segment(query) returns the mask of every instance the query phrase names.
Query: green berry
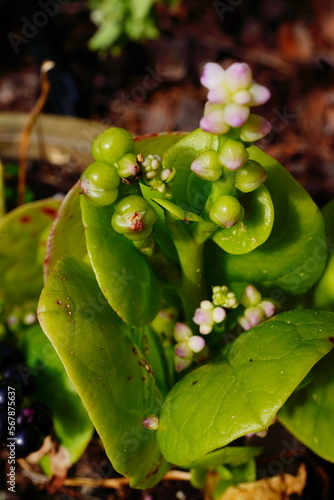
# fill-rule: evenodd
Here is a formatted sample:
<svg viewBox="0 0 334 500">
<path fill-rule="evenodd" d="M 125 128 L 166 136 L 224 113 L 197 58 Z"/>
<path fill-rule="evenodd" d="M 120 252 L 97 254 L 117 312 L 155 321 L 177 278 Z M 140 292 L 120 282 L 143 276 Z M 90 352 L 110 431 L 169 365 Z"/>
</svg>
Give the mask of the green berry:
<svg viewBox="0 0 334 500">
<path fill-rule="evenodd" d="M 267 178 L 267 174 L 262 165 L 256 161 L 252 160 L 248 160 L 243 167 L 238 170 L 235 175 L 235 183 L 237 188 L 244 193 L 248 193 L 253 191 L 263 184 Z"/>
<path fill-rule="evenodd" d="M 114 127 L 110 127 L 94 139 L 91 148 L 91 154 L 96 161 L 103 161 L 111 165 L 113 165 L 126 154 L 135 152 L 134 141 L 131 135 L 125 129 Z"/>
<path fill-rule="evenodd" d="M 218 158 L 221 164 L 225 167 L 230 170 L 236 170 L 243 166 L 248 159 L 249 155 L 244 145 L 240 142 L 232 139 L 228 139 L 223 145 L 220 150 Z"/>
<path fill-rule="evenodd" d="M 118 175 L 123 178 L 125 178 L 137 175 L 140 171 L 140 169 L 137 163 L 137 159 L 135 154 L 133 153 L 128 153 L 123 156 L 115 163 L 115 167 L 117 168 Z"/>
<path fill-rule="evenodd" d="M 223 167 L 220 163 L 218 159 L 218 155 L 217 151 L 211 150 L 207 150 L 202 153 L 192 162 L 191 166 L 191 170 L 201 178 L 205 180 L 211 181 L 215 181 L 219 179 L 223 171 Z"/>
<path fill-rule="evenodd" d="M 96 207 L 100 207 L 112 204 L 118 198 L 118 187 L 120 182 L 120 178 L 115 168 L 107 163 L 97 161 L 88 166 L 82 175 L 80 181 L 82 194 Z"/>
<path fill-rule="evenodd" d="M 209 212 L 210 219 L 219 226 L 223 228 L 228 228 L 234 225 L 242 218 L 244 214 L 244 210 L 237 198 L 229 195 L 223 195 L 216 200 L 211 208 Z"/>
<path fill-rule="evenodd" d="M 135 241 L 143 240 L 148 238 L 152 232 L 153 226 L 157 219 L 157 215 L 154 209 L 143 197 L 135 195 L 131 195 L 124 198 L 116 205 L 114 214 L 111 221 L 112 226 L 115 231 L 123 235 L 129 239 Z"/>
</svg>

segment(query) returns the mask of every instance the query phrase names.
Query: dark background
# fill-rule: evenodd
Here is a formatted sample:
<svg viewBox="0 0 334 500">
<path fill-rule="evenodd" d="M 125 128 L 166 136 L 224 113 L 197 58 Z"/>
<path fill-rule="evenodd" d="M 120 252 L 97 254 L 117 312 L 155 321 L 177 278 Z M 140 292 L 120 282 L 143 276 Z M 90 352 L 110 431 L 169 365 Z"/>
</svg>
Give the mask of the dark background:
<svg viewBox="0 0 334 500">
<path fill-rule="evenodd" d="M 4 112 L 19 111 L 30 112 L 40 92 L 39 67 L 45 59 L 56 61 L 56 67 L 50 72 L 51 90 L 44 113 L 87 118 L 126 128 L 135 135 L 174 130 L 191 130 L 197 127 L 202 114 L 207 91 L 200 86 L 199 80 L 203 65 L 210 60 L 227 66 L 234 61 L 245 61 L 251 66 L 256 80 L 270 88 L 272 95 L 270 101 L 257 110 L 272 123 L 272 132 L 259 145 L 284 164 L 309 192 L 318 204 L 322 205 L 334 196 L 334 2 L 330 0 L 227 0 L 223 1 L 189 0 L 170 10 L 161 6 L 156 9 L 156 18 L 161 31 L 161 39 L 139 43 L 127 42 L 119 57 L 89 51 L 86 44 L 95 31 L 86 2 L 72 0 L 59 5 L 59 14 L 49 18 L 47 24 L 36 32 L 25 29 L 26 19 L 31 20 L 40 7 L 36 0 L 0 0 L 1 61 L 0 66 L 0 110 Z M 163 483 L 150 492 L 131 491 L 125 487 L 124 492 L 65 490 L 52 496 L 38 491 L 22 476 L 20 495 L 7 498 L 55 498 L 59 500 L 74 498 L 102 498 L 115 499 L 126 498 L 146 500 L 165 499 L 202 499 L 201 493 L 183 484 Z M 301 458 L 308 465 L 309 483 L 303 499 L 334 498 L 330 492 L 333 467 L 309 453 Z M 100 473 L 107 461 L 95 439 L 83 458 L 69 474 L 76 476 L 102 477 L 90 469 L 92 458 L 101 464 Z M 44 170 L 29 163 L 28 186 L 40 196 L 51 194 L 43 181 Z M 66 191 L 65 175 L 50 180 L 53 192 Z M 14 35 L 25 36 L 25 42 L 18 43 Z M 80 174 L 74 170 L 73 179 Z"/>
</svg>

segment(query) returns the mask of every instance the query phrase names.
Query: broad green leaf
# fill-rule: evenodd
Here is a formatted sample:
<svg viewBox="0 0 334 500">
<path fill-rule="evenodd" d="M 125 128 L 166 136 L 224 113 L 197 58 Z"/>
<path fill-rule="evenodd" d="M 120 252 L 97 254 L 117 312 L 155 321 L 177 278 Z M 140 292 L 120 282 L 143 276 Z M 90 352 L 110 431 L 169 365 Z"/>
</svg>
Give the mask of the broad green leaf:
<svg viewBox="0 0 334 500">
<path fill-rule="evenodd" d="M 322 209 L 322 213 L 325 221 L 326 229 L 326 233 L 333 241 L 334 237 L 334 200 L 331 200 L 330 202 L 325 205 Z M 333 251 L 333 248 L 330 248 L 331 252 Z"/>
<path fill-rule="evenodd" d="M 313 379 L 305 388 L 293 394 L 279 412 L 278 417 L 279 421 L 299 440 L 314 452 L 330 462 L 334 462 L 334 435 L 333 431 L 334 413 L 334 352 L 333 350 L 316 364 L 312 371 Z"/>
<path fill-rule="evenodd" d="M 144 429 L 142 422 L 145 417 L 158 414 L 162 398 L 156 387 L 154 377 L 147 361 L 131 341 L 128 334 L 131 330 L 126 326 L 109 306 L 97 284 L 93 273 L 89 266 L 70 257 L 64 257 L 52 272 L 42 293 L 39 306 L 39 318 L 42 328 L 53 344 L 80 396 L 94 425 L 102 440 L 109 458 L 117 471 L 130 479 L 131 487 L 144 488 L 151 486 L 161 479 L 168 468 L 156 444 L 156 432 Z"/>
<path fill-rule="evenodd" d="M 45 259 L 44 264 L 44 280 L 46 281 L 48 276 L 56 263 L 63 255 L 72 255 L 80 259 L 84 257 L 87 253 L 84 230 L 82 221 L 80 205 L 80 184 L 78 181 L 65 197 L 61 204 L 56 218 L 51 228 L 47 242 Z"/>
<path fill-rule="evenodd" d="M 328 256 L 327 264 L 324 272 L 317 284 L 314 290 L 314 303 L 315 307 L 331 310 L 334 310 L 334 256 L 333 252 L 334 244 L 334 199 L 321 210 L 324 217 L 327 240 L 327 247 L 324 243 L 318 252 L 318 257 L 323 259 L 325 262 Z"/>
<path fill-rule="evenodd" d="M 252 251 L 267 240 L 272 230 L 274 219 L 274 209 L 270 194 L 265 186 L 261 186 L 253 192 L 244 195 L 239 200 L 245 211 L 245 215 L 243 219 L 231 228 L 219 229 L 215 232 L 212 238 L 219 247 L 231 254 L 244 254 Z"/>
<path fill-rule="evenodd" d="M 192 162 L 199 154 L 208 149 L 213 149 L 217 150 L 218 146 L 218 136 L 205 132 L 200 129 L 197 129 L 186 136 L 168 150 L 165 155 L 164 162 L 164 167 L 170 169 L 176 169 L 176 175 L 173 181 L 172 191 L 175 202 L 183 209 L 200 213 L 204 207 L 211 190 L 211 184 L 204 181 L 199 185 L 197 183 L 193 191 L 188 192 L 188 184 L 190 176 L 195 177 L 190 168 Z"/>
<path fill-rule="evenodd" d="M 225 447 L 214 451 L 182 467 L 191 468 L 200 467 L 211 468 L 216 467 L 223 464 L 229 464 L 233 466 L 237 466 L 249 461 L 259 455 L 263 451 L 263 447 L 249 446 L 227 446 Z"/>
<path fill-rule="evenodd" d="M 307 193 L 291 175 L 276 161 L 254 146 L 249 148 L 250 158 L 262 164 L 268 175 L 265 185 L 270 193 L 274 207 L 274 224 L 270 236 L 265 243 L 246 255 L 240 255 L 222 254 L 220 249 L 210 242 L 207 249 L 207 257 L 209 276 L 215 283 L 245 281 L 267 288 L 277 287 L 282 291 L 297 295 L 305 292 L 318 280 L 322 273 L 325 265 L 323 257 L 323 246 L 325 245 L 324 222 L 320 211 Z"/>
<path fill-rule="evenodd" d="M 326 268 L 324 272 L 316 286 L 314 290 L 314 303 L 315 307 L 334 311 L 334 255 L 331 255 Z M 327 250 L 322 250 L 325 252 Z"/>
<path fill-rule="evenodd" d="M 0 221 L 0 297 L 5 302 L 6 306 L 15 305 L 20 305 L 24 302 L 37 299 L 43 286 L 43 276 L 42 269 L 45 249 L 44 232 L 51 224 L 55 217 L 61 200 L 51 199 L 44 200 L 22 205 L 4 216 Z"/>
<path fill-rule="evenodd" d="M 142 154 L 143 156 L 147 156 L 150 154 L 155 155 L 155 154 L 159 155 L 163 158 L 167 150 L 186 136 L 185 132 L 162 132 L 162 133 L 139 136 L 135 138 L 135 148 L 136 154 Z"/>
<path fill-rule="evenodd" d="M 93 434 L 93 426 L 82 403 L 57 354 L 49 340 L 37 324 L 26 331 L 21 341 L 21 345 L 25 353 L 26 361 L 30 371 L 22 375 L 28 379 L 34 378 L 36 382 L 36 389 L 33 396 L 34 400 L 45 402 L 52 411 L 55 432 L 61 446 L 66 448 L 70 456 L 71 464 L 75 463 L 83 453 Z"/>
<path fill-rule="evenodd" d="M 334 333 L 334 315 L 329 312 L 303 309 L 282 313 L 239 336 L 235 342 L 225 351 L 221 360 L 214 363 L 209 363 L 190 372 L 173 387 L 162 406 L 158 432 L 158 444 L 166 460 L 178 465 L 194 461 L 244 435 L 262 430 L 268 427 L 277 412 L 316 362 L 329 352 L 333 345 L 329 339 Z"/>
<path fill-rule="evenodd" d="M 115 232 L 111 225 L 113 210 L 112 206 L 102 207 L 95 207 L 81 196 L 81 206 L 87 246 L 88 254 L 98 282 L 103 293 L 111 306 L 121 319 L 128 324 L 136 326 L 145 326 L 152 321 L 160 309 L 161 295 L 158 281 L 149 263 L 132 242 L 122 235 Z"/>
<path fill-rule="evenodd" d="M 154 374 L 157 387 L 161 393 L 161 394 L 166 395 L 170 388 L 168 364 L 162 343 L 156 331 L 150 326 L 147 326 L 139 329 L 133 328 L 131 333 L 131 337 L 133 341 L 138 347 L 149 363 Z"/>
</svg>

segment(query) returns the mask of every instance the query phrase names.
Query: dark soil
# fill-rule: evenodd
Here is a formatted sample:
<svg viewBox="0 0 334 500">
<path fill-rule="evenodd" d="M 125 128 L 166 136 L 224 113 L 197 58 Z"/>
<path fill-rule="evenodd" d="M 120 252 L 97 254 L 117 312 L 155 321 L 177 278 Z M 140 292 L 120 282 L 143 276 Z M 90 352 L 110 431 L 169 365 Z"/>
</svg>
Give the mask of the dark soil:
<svg viewBox="0 0 334 500">
<path fill-rule="evenodd" d="M 26 43 L 21 43 L 16 55 L 7 35 L 14 33 L 21 35 L 25 18 L 30 19 L 39 7 L 34 0 L 0 0 L 0 25 L 3 36 L 0 76 L 0 110 L 30 112 L 39 93 L 39 66 L 46 58 L 56 62 L 56 67 L 50 72 L 51 90 L 44 112 L 93 119 L 112 125 L 125 127 L 135 135 L 171 130 L 191 130 L 197 128 L 207 93 L 198 82 L 204 62 L 215 61 L 226 65 L 235 60 L 249 62 L 257 81 L 270 87 L 272 99 L 258 111 L 272 122 L 272 133 L 260 142 L 261 147 L 284 164 L 321 206 L 334 196 L 334 8 L 331 0 L 255 0 L 231 1 L 192 0 L 184 1 L 171 12 L 161 9 L 157 13 L 162 35 L 160 39 L 140 44 L 128 43 L 120 56 L 99 55 L 88 50 L 87 43 L 95 30 L 85 1 L 70 1 L 60 5 L 60 11 Z M 53 498 L 57 500 L 82 499 L 194 500 L 203 498 L 202 494 L 187 483 L 165 481 L 146 493 L 125 487 L 121 491 L 60 488 L 53 496 L 35 487 L 22 473 L 18 479 L 18 494 L 10 496 L 0 491 L 0 499 L 36 499 Z M 293 462 L 294 473 L 300 460 L 307 464 L 309 481 L 303 499 L 334 499 L 333 483 L 334 467 L 307 451 Z M 93 440 L 83 458 L 68 472 L 71 477 L 110 477 L 111 467 L 100 446 Z M 27 182 L 36 198 L 67 191 L 69 180 L 65 175 L 51 182 L 47 166 L 30 163 Z M 272 459 L 264 457 L 258 467 L 266 468 Z M 79 177 L 79 172 L 72 172 L 70 182 Z M 229 6 L 224 14 L 221 5 Z M 92 463 L 99 464 L 96 471 L 92 467 Z"/>
</svg>

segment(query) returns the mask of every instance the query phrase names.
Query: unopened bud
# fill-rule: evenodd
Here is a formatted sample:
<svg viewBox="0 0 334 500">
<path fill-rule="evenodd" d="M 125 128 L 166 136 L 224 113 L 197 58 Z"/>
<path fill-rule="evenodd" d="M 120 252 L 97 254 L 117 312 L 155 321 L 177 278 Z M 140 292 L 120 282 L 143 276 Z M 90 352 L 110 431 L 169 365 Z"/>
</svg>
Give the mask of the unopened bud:
<svg viewBox="0 0 334 500">
<path fill-rule="evenodd" d="M 224 111 L 224 118 L 225 122 L 232 127 L 240 127 L 246 123 L 248 119 L 250 114 L 250 110 L 248 106 L 244 106 L 237 104 L 232 103 L 226 105 Z"/>
<path fill-rule="evenodd" d="M 267 135 L 271 130 L 271 125 L 268 120 L 262 117 L 257 115 L 251 114 L 248 119 L 246 123 L 242 127 L 240 133 L 240 137 L 242 141 L 249 142 L 254 142 L 261 139 Z"/>
<path fill-rule="evenodd" d="M 159 426 L 159 419 L 157 416 L 153 415 L 148 415 L 150 416 L 145 417 L 143 421 L 142 422 L 143 427 L 150 430 L 157 430 Z"/>
<path fill-rule="evenodd" d="M 127 153 L 129 154 L 124 155 L 115 165 L 118 175 L 123 178 L 127 178 L 128 177 L 137 175 L 139 173 L 140 169 L 137 163 L 137 159 L 135 154 L 131 153 Z"/>
<path fill-rule="evenodd" d="M 223 145 L 220 150 L 218 158 L 220 163 L 225 167 L 230 170 L 236 170 L 243 166 L 248 159 L 249 155 L 244 145 L 239 141 L 228 139 Z"/>
<path fill-rule="evenodd" d="M 234 63 L 229 66 L 225 72 L 225 81 L 226 85 L 230 91 L 235 92 L 239 90 L 246 89 L 251 85 L 252 81 L 252 73 L 251 69 L 248 64 L 244 63 Z"/>
<path fill-rule="evenodd" d="M 189 348 L 193 351 L 191 352 L 197 353 L 201 351 L 205 346 L 205 341 L 202 337 L 198 336 L 193 336 L 189 339 L 188 344 Z"/>
<path fill-rule="evenodd" d="M 212 313 L 212 317 L 215 323 L 220 323 L 225 320 L 226 316 L 226 311 L 221 307 L 217 307 L 213 309 Z"/>
<path fill-rule="evenodd" d="M 275 303 L 270 300 L 267 300 L 265 299 L 258 304 L 258 306 L 262 308 L 266 317 L 268 318 L 272 317 L 275 313 L 276 307 L 275 308 Z"/>
<path fill-rule="evenodd" d="M 218 155 L 217 151 L 211 150 L 207 150 L 202 153 L 192 162 L 191 166 L 191 170 L 197 175 L 201 178 L 210 181 L 214 181 L 218 180 L 224 170 L 218 159 Z"/>
<path fill-rule="evenodd" d="M 223 68 L 218 64 L 209 62 L 204 66 L 202 75 L 200 80 L 202 85 L 209 89 L 211 89 L 223 83 L 225 76 L 225 72 Z"/>
<path fill-rule="evenodd" d="M 209 106 L 206 106 L 211 103 L 207 102 L 205 108 L 205 113 L 203 117 L 200 122 L 200 126 L 203 131 L 215 134 L 223 134 L 230 130 L 230 126 L 225 122 L 224 113 L 224 105 L 219 105 L 213 104 Z"/>
<path fill-rule="evenodd" d="M 247 90 L 241 90 L 239 91 L 234 93 L 233 96 L 233 101 L 235 104 L 244 105 L 249 104 L 251 100 L 251 95 L 249 91 Z"/>
<path fill-rule="evenodd" d="M 248 160 L 235 174 L 235 184 L 238 189 L 244 193 L 248 193 L 253 191 L 263 184 L 267 178 L 267 174 L 262 165 L 256 161 L 252 160 Z"/>
<path fill-rule="evenodd" d="M 147 239 L 150 235 L 153 229 L 153 225 L 157 219 L 157 215 L 154 209 L 143 197 L 135 195 L 131 195 L 124 198 L 116 205 L 114 214 L 111 221 L 112 226 L 115 231 L 122 234 L 133 241 L 137 241 Z"/>
<path fill-rule="evenodd" d="M 254 306 L 258 305 L 262 298 L 261 294 L 254 286 L 250 285 L 244 289 L 241 299 L 241 303 L 246 307 Z"/>
<path fill-rule="evenodd" d="M 216 200 L 211 208 L 209 212 L 210 219 L 219 226 L 223 228 L 225 227 L 228 228 L 234 225 L 242 218 L 244 214 L 244 210 L 237 198 L 229 195 L 223 195 Z"/>
<path fill-rule="evenodd" d="M 189 339 L 192 335 L 192 331 L 186 324 L 181 322 L 177 322 L 175 325 L 174 330 L 174 337 L 177 342 L 181 342 Z"/>
<path fill-rule="evenodd" d="M 261 105 L 268 101 L 270 97 L 270 92 L 268 88 L 262 85 L 255 83 L 253 83 L 249 89 L 249 91 L 251 98 L 251 106 L 254 106 Z"/>
<path fill-rule="evenodd" d="M 264 318 L 264 312 L 262 308 L 257 306 L 246 308 L 244 314 L 247 320 L 248 320 L 252 327 L 256 326 L 262 322 Z"/>
</svg>

